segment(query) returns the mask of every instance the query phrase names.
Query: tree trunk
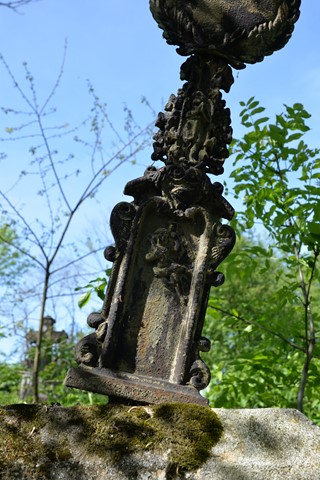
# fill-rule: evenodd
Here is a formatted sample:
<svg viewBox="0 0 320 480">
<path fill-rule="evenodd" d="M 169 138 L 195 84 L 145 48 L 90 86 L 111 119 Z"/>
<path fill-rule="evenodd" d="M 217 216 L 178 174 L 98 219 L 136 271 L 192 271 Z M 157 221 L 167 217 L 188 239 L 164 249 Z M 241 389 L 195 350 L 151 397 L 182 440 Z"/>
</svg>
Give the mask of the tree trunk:
<svg viewBox="0 0 320 480">
<path fill-rule="evenodd" d="M 43 325 L 48 291 L 48 287 L 50 274 L 47 268 L 45 275 L 43 291 L 40 316 L 36 347 L 35 350 L 35 354 L 33 367 L 32 384 L 32 394 L 34 403 L 39 403 L 39 377 L 40 365 L 41 353 L 43 334 Z"/>
</svg>

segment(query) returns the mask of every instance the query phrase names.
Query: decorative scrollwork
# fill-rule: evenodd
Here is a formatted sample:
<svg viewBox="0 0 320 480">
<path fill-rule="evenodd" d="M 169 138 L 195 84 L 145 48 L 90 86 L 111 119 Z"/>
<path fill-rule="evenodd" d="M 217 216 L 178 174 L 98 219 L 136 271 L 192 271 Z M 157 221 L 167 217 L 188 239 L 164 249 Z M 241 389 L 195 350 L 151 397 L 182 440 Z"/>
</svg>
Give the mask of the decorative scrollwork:
<svg viewBox="0 0 320 480">
<path fill-rule="evenodd" d="M 153 269 L 155 277 L 161 278 L 167 288 L 172 290 L 183 297 L 187 297 L 190 287 L 192 272 L 192 261 L 188 255 L 187 249 L 182 238 L 177 234 L 177 223 L 171 223 L 168 228 L 159 228 L 149 237 L 150 249 L 145 257 L 146 261 L 154 264 Z"/>
<path fill-rule="evenodd" d="M 75 348 L 75 357 L 78 364 L 82 364 L 87 366 L 98 367 L 99 359 L 101 351 L 101 346 L 103 342 L 106 335 L 107 329 L 107 321 L 100 312 L 93 312 L 88 316 L 87 321 L 88 326 L 96 330 L 95 332 L 86 336 L 82 339 L 78 343 Z"/>
<path fill-rule="evenodd" d="M 197 343 L 196 348 L 196 352 L 195 354 L 196 358 L 192 364 L 189 373 L 189 379 L 188 383 L 195 387 L 199 391 L 205 388 L 209 385 L 211 377 L 210 370 L 200 357 L 200 352 L 208 352 L 211 347 L 209 339 L 201 336 Z"/>
<path fill-rule="evenodd" d="M 116 250 L 122 253 L 125 249 L 130 235 L 132 223 L 136 212 L 136 208 L 133 204 L 126 202 L 121 202 L 116 205 L 112 211 L 110 219 L 110 225 L 112 233 L 114 237 Z"/>
<path fill-rule="evenodd" d="M 232 249 L 235 243 L 236 238 L 234 230 L 230 226 L 217 223 L 214 228 L 212 236 L 211 257 L 210 261 L 208 265 L 207 274 L 207 280 L 209 284 L 216 287 L 222 285 L 224 282 L 224 275 L 220 272 L 216 272 L 217 266 L 225 259 Z"/>
<path fill-rule="evenodd" d="M 87 366 L 96 367 L 98 366 L 99 356 L 100 355 L 99 346 L 98 341 L 97 343 L 96 333 L 91 333 L 83 338 L 76 344 L 75 351 L 75 356 L 76 362 L 80 365 L 82 364 Z"/>
</svg>

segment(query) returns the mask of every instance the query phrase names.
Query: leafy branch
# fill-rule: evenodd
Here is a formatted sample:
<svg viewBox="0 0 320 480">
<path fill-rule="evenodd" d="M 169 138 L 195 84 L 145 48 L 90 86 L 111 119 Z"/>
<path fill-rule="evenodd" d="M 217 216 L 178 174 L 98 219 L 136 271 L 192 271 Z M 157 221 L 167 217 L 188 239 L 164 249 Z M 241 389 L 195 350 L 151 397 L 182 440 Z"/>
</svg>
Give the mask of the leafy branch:
<svg viewBox="0 0 320 480">
<path fill-rule="evenodd" d="M 306 353 L 306 349 L 293 342 L 280 333 L 273 330 L 263 325 L 258 323 L 251 320 L 246 319 L 238 314 L 230 311 L 225 310 L 219 307 L 209 304 L 209 308 L 211 308 L 215 310 L 233 318 L 238 321 L 240 321 L 248 325 L 251 325 L 260 329 L 280 339 L 295 349 Z"/>
<path fill-rule="evenodd" d="M 310 116 L 299 102 L 290 107 L 286 106 L 283 115 L 277 115 L 275 124 L 269 122 L 269 118 L 257 116 L 265 111 L 253 97 L 246 104 L 242 103 L 243 109 L 241 116 L 243 125 L 249 129 L 242 141 L 235 141 L 233 150 L 236 155 L 235 164 L 243 163 L 240 169 L 235 170 L 232 175 L 236 182 L 235 190 L 237 194 L 244 191 L 245 216 L 252 220 L 261 220 L 274 239 L 278 251 L 287 254 L 292 252 L 301 292 L 303 308 L 305 346 L 302 350 L 306 355 L 297 400 L 298 409 L 303 412 L 303 400 L 310 364 L 314 354 L 315 338 L 315 326 L 311 305 L 310 294 L 315 275 L 316 264 L 319 255 L 320 235 L 319 196 L 320 190 L 315 181 L 319 176 L 319 149 L 310 150 L 301 138 L 309 129 L 305 122 Z M 288 255 L 284 259 L 293 276 L 294 263 Z M 293 186 L 292 172 L 297 175 L 302 187 Z M 310 236 L 310 225 L 319 225 L 319 229 Z M 278 333 L 278 337 L 286 341 L 282 334 Z M 301 250 L 310 252 L 301 256 Z"/>
</svg>

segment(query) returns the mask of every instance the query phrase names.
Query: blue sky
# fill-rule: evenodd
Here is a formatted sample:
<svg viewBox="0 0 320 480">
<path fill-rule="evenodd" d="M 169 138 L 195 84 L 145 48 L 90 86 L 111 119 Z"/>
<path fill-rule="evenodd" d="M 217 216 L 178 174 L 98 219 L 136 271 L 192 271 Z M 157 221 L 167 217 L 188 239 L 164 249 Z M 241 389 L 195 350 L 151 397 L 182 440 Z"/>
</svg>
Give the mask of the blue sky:
<svg viewBox="0 0 320 480">
<path fill-rule="evenodd" d="M 145 96 L 156 111 L 160 110 L 170 93 L 175 92 L 180 85 L 179 68 L 182 59 L 175 52 L 175 48 L 167 45 L 162 38 L 161 33 L 149 12 L 148 1 L 116 0 L 40 0 L 21 9 L 21 16 L 1 7 L 0 32 L 0 51 L 19 80 L 23 78 L 22 62 L 26 61 L 35 78 L 38 90 L 44 97 L 50 90 L 60 67 L 65 40 L 68 42 L 66 63 L 61 87 L 55 99 L 62 119 L 68 123 L 83 117 L 89 107 L 86 86 L 87 78 L 92 82 L 98 94 L 107 102 L 110 117 L 119 129 L 123 122 L 123 104 L 127 103 L 143 126 L 150 118 L 150 113 L 141 103 L 141 97 Z M 284 103 L 291 104 L 297 101 L 303 103 L 313 116 L 311 123 L 313 130 L 309 136 L 310 142 L 316 144 L 319 137 L 320 77 L 319 28 L 320 0 L 303 0 L 302 12 L 293 36 L 289 43 L 284 49 L 265 59 L 263 63 L 248 66 L 245 70 L 234 72 L 235 83 L 226 99 L 232 113 L 234 137 L 241 133 L 238 120 L 239 102 L 255 95 L 267 109 L 268 113 L 280 112 Z M 113 178 L 106 192 L 106 202 L 112 206 L 122 195 L 122 189 L 127 180 L 141 174 L 144 166 L 124 166 Z M 17 99 L 11 81 L 0 66 L 1 84 L 1 105 L 14 105 Z M 18 158 L 6 170 L 7 178 L 13 178 L 17 170 Z M 0 120 L 0 136 L 8 124 L 8 117 L 1 115 Z M 139 160 L 145 165 L 150 162 L 146 155 Z"/>
<path fill-rule="evenodd" d="M 40 98 L 45 99 L 52 87 L 60 68 L 65 43 L 67 39 L 67 54 L 62 82 L 54 101 L 58 108 L 59 121 L 73 124 L 85 117 L 90 107 L 86 90 L 88 78 L 102 99 L 107 103 L 110 118 L 116 127 L 121 129 L 123 124 L 123 105 L 127 104 L 133 111 L 140 124 L 145 125 L 151 118 L 150 112 L 140 101 L 144 95 L 156 111 L 160 110 L 168 97 L 180 87 L 179 68 L 183 60 L 176 53 L 174 47 L 167 45 L 149 11 L 147 0 L 40 0 L 23 8 L 20 15 L 0 6 L 0 51 L 16 77 L 23 84 L 23 62 L 27 61 L 34 77 Z M 320 0 L 303 0 L 300 17 L 292 38 L 287 46 L 260 64 L 250 65 L 244 70 L 234 72 L 235 82 L 229 94 L 224 95 L 232 113 L 234 136 L 240 136 L 241 130 L 238 119 L 240 101 L 255 96 L 266 108 L 269 115 L 281 112 L 283 104 L 302 103 L 313 116 L 309 123 L 313 130 L 307 136 L 312 146 L 319 145 L 320 77 Z M 125 199 L 122 192 L 126 182 L 143 174 L 145 167 L 151 162 L 146 151 L 139 158 L 136 166 L 124 165 L 106 182 L 101 192 L 101 203 L 95 207 L 95 219 L 105 218 L 116 203 Z M 12 143 L 8 159 L 0 162 L 2 186 L 6 189 L 13 183 L 18 171 L 24 167 L 27 158 L 25 150 L 17 143 Z M 4 68 L 0 65 L 1 91 L 0 106 L 21 108 L 21 103 Z M 26 213 L 31 223 L 39 212 L 35 207 L 37 198 L 31 187 L 18 193 L 17 202 L 24 200 Z M 0 112 L 0 138 L 5 136 L 5 129 L 10 126 L 8 116 Z M 88 228 L 92 207 L 83 216 L 78 228 Z M 222 179 L 228 181 L 228 160 L 225 173 Z"/>
</svg>

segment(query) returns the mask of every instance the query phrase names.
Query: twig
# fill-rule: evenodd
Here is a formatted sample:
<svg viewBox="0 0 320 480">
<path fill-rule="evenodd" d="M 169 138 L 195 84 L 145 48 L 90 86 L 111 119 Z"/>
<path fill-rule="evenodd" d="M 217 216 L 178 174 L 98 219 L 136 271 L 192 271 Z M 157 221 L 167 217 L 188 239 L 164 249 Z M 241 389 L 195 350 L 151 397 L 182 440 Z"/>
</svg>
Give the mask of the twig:
<svg viewBox="0 0 320 480">
<path fill-rule="evenodd" d="M 289 340 L 286 337 L 279 333 L 275 332 L 272 330 L 258 323 L 251 321 L 248 320 L 240 316 L 215 306 L 209 305 L 210 309 L 211 308 L 234 318 L 249 325 L 252 325 L 261 329 L 279 338 L 294 348 L 305 353 L 306 353 L 305 348 L 304 348 Z"/>
</svg>

